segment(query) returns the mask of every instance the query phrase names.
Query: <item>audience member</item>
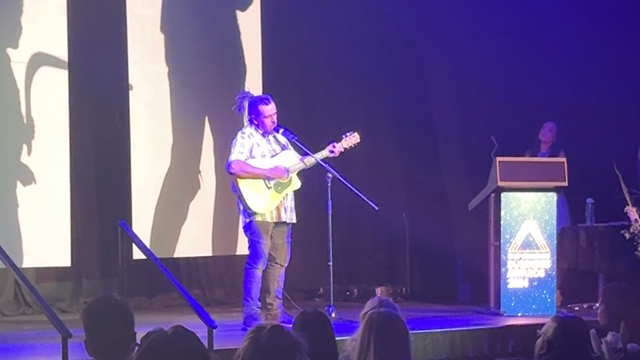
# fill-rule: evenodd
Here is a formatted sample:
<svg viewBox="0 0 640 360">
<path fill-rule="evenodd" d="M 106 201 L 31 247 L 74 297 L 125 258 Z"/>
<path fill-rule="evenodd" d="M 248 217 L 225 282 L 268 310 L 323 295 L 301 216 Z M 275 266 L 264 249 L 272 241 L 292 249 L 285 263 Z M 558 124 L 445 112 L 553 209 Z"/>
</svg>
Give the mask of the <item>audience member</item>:
<svg viewBox="0 0 640 360">
<path fill-rule="evenodd" d="M 619 332 L 609 332 L 605 337 L 601 338 L 595 328 L 590 331 L 592 346 L 596 353 L 599 360 L 638 360 L 640 357 L 640 346 L 633 343 L 629 343 L 628 331 L 623 321 Z"/>
<path fill-rule="evenodd" d="M 338 360 L 339 356 L 335 333 L 330 320 L 326 314 L 319 310 L 303 310 L 295 319 L 292 330 L 296 334 L 305 339 L 308 348 L 309 360 Z"/>
<path fill-rule="evenodd" d="M 100 360 L 122 360 L 129 359 L 136 346 L 136 336 L 133 311 L 126 303 L 114 295 L 105 295 L 95 299 L 87 304 L 83 310 L 81 316 L 85 337 L 84 343 L 86 351 L 93 359 Z"/>
<path fill-rule="evenodd" d="M 363 308 L 360 314 L 360 326 L 354 335 L 350 337 L 346 344 L 343 352 L 340 356 L 340 360 L 351 360 L 351 354 L 355 349 L 359 335 L 362 323 L 368 314 L 372 311 L 380 309 L 385 309 L 399 313 L 399 308 L 390 298 L 378 296 L 375 296 L 368 301 Z"/>
<path fill-rule="evenodd" d="M 259 324 L 250 330 L 247 334 L 241 346 L 235 355 L 234 360 L 308 360 L 307 351 L 304 341 L 300 339 L 279 324 L 275 323 Z"/>
<path fill-rule="evenodd" d="M 160 327 L 152 330 L 145 334 L 140 340 L 140 344 L 134 357 L 135 360 L 144 360 L 149 359 L 158 360 L 163 359 L 169 354 L 166 354 L 166 347 L 168 342 L 169 342 L 167 330 Z"/>
<path fill-rule="evenodd" d="M 160 327 L 156 327 L 148 332 L 144 335 L 142 337 L 139 344 L 138 351 L 138 352 L 144 347 L 146 347 L 146 344 L 152 341 L 153 338 L 157 335 L 160 337 L 164 336 L 162 335 L 158 335 L 158 334 L 162 334 L 167 332 L 164 328 Z"/>
<path fill-rule="evenodd" d="M 210 360 L 211 356 L 208 352 L 206 347 L 194 332 L 181 325 L 175 325 L 167 330 L 160 328 L 155 329 L 146 334 L 141 340 L 141 345 L 135 357 L 136 360 Z"/>
<path fill-rule="evenodd" d="M 538 333 L 539 337 L 535 344 L 535 360 L 592 360 L 594 353 L 591 346 L 590 331 L 589 327 L 585 321 L 580 317 L 569 314 L 553 316 Z"/>
<path fill-rule="evenodd" d="M 358 340 L 355 348 L 351 356 L 353 360 L 411 360 L 411 347 L 409 331 L 404 320 L 397 312 L 386 309 L 378 309 L 367 314 L 361 326 Z"/>
</svg>

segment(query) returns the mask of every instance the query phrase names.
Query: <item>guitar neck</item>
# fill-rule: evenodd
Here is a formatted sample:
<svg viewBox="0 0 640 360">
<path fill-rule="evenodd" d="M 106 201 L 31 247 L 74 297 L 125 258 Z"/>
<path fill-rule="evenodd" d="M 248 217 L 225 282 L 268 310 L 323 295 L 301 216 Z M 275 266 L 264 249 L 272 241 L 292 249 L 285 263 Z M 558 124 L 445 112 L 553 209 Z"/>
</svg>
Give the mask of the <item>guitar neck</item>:
<svg viewBox="0 0 640 360">
<path fill-rule="evenodd" d="M 290 173 L 293 174 L 316 165 L 317 163 L 316 159 L 310 156 L 303 157 L 301 162 L 295 164 L 287 168 Z M 316 158 L 321 160 L 329 156 L 329 151 L 325 149 L 325 150 L 319 152 L 314 154 Z"/>
</svg>

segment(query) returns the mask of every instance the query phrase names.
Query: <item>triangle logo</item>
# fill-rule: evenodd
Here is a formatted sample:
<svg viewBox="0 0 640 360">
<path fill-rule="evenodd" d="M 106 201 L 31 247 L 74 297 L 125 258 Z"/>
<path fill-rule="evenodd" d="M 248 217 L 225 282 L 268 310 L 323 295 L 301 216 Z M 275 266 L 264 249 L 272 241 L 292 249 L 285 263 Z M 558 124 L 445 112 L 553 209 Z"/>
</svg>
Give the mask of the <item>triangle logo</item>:
<svg viewBox="0 0 640 360">
<path fill-rule="evenodd" d="M 534 220 L 527 220 L 523 222 L 523 223 L 510 246 L 508 250 L 509 253 L 536 253 L 541 252 L 546 253 L 550 253 L 550 250 L 546 241 L 543 236 L 539 226 Z M 527 250 L 521 249 L 523 242 L 530 236 L 532 237 L 536 245 L 537 249 Z"/>
</svg>

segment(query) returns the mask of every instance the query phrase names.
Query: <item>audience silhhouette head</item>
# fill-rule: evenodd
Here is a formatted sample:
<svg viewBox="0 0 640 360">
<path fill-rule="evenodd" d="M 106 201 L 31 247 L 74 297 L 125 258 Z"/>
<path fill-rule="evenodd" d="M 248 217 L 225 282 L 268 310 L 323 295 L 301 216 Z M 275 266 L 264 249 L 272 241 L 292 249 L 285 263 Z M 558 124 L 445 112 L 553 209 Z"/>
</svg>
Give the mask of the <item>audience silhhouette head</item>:
<svg viewBox="0 0 640 360">
<path fill-rule="evenodd" d="M 351 360 L 385 360 L 389 359 L 400 360 L 411 360 L 411 348 L 409 331 L 404 320 L 397 312 L 386 309 L 378 309 L 367 314 L 360 328 L 359 336 L 356 347 L 350 356 Z"/>
<path fill-rule="evenodd" d="M 375 296 L 368 300 L 364 306 L 360 314 L 360 324 L 362 324 L 367 315 L 371 312 L 375 310 L 382 309 L 386 309 L 394 312 L 399 313 L 399 309 L 397 305 L 389 298 L 381 296 Z M 359 335 L 361 327 L 361 325 L 354 335 L 350 337 L 345 346 L 344 353 L 340 357 L 341 360 L 348 360 L 351 358 L 351 354 L 355 349 Z"/>
<path fill-rule="evenodd" d="M 128 304 L 114 295 L 104 295 L 88 303 L 81 313 L 81 318 L 85 336 L 84 342 L 87 353 L 93 358 L 97 360 L 123 360 L 128 358 L 134 351 L 136 344 L 136 336 L 133 312 Z"/>
<path fill-rule="evenodd" d="M 292 331 L 305 340 L 308 348 L 309 360 L 338 360 L 339 356 L 335 334 L 331 321 L 325 313 L 319 310 L 303 310 L 295 319 Z"/>
<path fill-rule="evenodd" d="M 364 320 L 369 312 L 376 310 L 381 309 L 386 309 L 394 312 L 399 313 L 399 308 L 397 304 L 391 299 L 386 297 L 380 296 L 375 296 L 368 300 L 362 310 L 360 314 L 360 323 L 364 322 Z"/>
<path fill-rule="evenodd" d="M 153 329 L 143 336 L 140 342 L 140 346 L 134 360 L 179 360 L 183 359 L 196 360 L 210 360 L 211 356 L 206 347 L 195 333 L 181 325 L 174 325 L 167 330 L 160 328 Z"/>
<path fill-rule="evenodd" d="M 181 325 L 175 325 L 166 330 L 159 328 L 153 329 L 142 338 L 139 350 L 136 354 L 135 360 L 180 360 L 184 359 L 195 360 L 210 360 L 211 357 L 206 347 L 195 333 Z"/>
<path fill-rule="evenodd" d="M 241 346 L 236 353 L 234 360 L 308 360 L 307 351 L 304 341 L 285 329 L 279 324 L 261 324 L 251 329 L 247 334 Z"/>
<path fill-rule="evenodd" d="M 536 360 L 591 360 L 594 353 L 591 346 L 590 331 L 588 324 L 580 317 L 569 314 L 564 314 L 551 317 L 539 332 L 539 336 L 534 349 Z"/>
<path fill-rule="evenodd" d="M 162 328 L 155 328 L 144 335 L 141 339 L 140 344 L 134 357 L 135 360 L 162 359 L 166 356 L 166 345 L 168 342 L 168 334 L 166 329 Z"/>
</svg>

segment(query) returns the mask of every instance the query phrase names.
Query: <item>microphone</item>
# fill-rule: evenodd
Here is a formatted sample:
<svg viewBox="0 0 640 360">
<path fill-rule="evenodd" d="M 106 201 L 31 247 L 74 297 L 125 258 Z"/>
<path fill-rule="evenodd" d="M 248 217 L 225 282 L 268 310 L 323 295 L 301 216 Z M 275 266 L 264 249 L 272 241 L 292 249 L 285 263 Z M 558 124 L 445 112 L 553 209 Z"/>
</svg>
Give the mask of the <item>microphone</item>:
<svg viewBox="0 0 640 360">
<path fill-rule="evenodd" d="M 274 128 L 274 132 L 279 134 L 283 136 L 289 140 L 297 140 L 297 136 L 287 129 L 283 127 L 279 126 L 277 126 Z"/>
<path fill-rule="evenodd" d="M 495 159 L 495 155 L 496 151 L 498 148 L 498 144 L 494 136 L 492 135 L 491 134 L 491 139 L 494 144 L 494 149 L 492 151 L 491 156 L 494 161 Z"/>
</svg>

